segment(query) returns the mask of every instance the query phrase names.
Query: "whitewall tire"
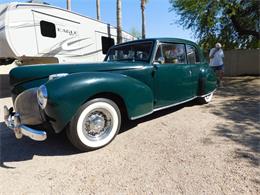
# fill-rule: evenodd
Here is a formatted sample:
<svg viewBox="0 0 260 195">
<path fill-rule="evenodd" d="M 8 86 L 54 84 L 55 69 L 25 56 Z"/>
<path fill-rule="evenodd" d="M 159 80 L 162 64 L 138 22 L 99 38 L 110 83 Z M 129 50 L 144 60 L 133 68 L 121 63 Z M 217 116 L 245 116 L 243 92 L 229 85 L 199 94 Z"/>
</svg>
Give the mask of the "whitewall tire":
<svg viewBox="0 0 260 195">
<path fill-rule="evenodd" d="M 97 149 L 102 147 L 110 143 L 116 136 L 120 128 L 121 124 L 121 116 L 120 111 L 117 105 L 112 101 L 108 99 L 102 98 L 98 98 L 90 101 L 81 106 L 77 113 L 73 118 L 67 131 L 67 135 L 72 144 L 79 149 L 83 151 L 87 151 Z"/>
<path fill-rule="evenodd" d="M 206 104 L 212 101 L 213 96 L 213 92 L 205 96 L 200 98 L 201 102 L 202 103 Z"/>
</svg>

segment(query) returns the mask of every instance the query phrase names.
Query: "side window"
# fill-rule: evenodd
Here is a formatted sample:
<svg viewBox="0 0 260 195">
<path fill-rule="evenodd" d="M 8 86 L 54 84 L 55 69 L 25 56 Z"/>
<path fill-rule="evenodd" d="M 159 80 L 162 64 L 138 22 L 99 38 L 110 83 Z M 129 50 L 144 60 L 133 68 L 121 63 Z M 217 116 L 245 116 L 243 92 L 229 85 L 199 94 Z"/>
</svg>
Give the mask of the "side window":
<svg viewBox="0 0 260 195">
<path fill-rule="evenodd" d="M 187 52 L 187 56 L 188 62 L 189 64 L 193 64 L 200 63 L 200 61 L 197 49 L 193 46 L 189 45 L 186 46 Z"/>
<path fill-rule="evenodd" d="M 162 45 L 162 52 L 165 59 L 165 63 L 180 64 L 187 64 L 186 59 L 186 55 L 185 48 L 184 44 L 178 44 L 166 43 Z"/>
<path fill-rule="evenodd" d="M 40 21 L 40 28 L 42 36 L 52 38 L 56 38 L 56 29 L 55 24 L 45 21 Z"/>
</svg>

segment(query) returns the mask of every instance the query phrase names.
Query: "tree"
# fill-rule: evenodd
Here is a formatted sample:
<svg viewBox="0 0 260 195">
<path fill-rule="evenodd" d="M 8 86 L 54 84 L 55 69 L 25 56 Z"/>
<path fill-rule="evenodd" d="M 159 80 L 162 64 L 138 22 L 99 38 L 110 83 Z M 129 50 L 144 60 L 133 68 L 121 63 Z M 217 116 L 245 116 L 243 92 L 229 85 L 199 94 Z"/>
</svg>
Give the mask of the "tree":
<svg viewBox="0 0 260 195">
<path fill-rule="evenodd" d="M 121 0 L 117 0 L 116 14 L 117 16 L 117 43 L 122 43 L 122 17 L 121 4 Z"/>
<path fill-rule="evenodd" d="M 216 42 L 221 42 L 226 49 L 237 48 L 255 48 L 259 47 L 259 40 L 260 36 L 259 31 L 259 13 L 260 9 L 258 0 L 200 0 L 202 1 L 192 0 L 187 1 L 179 0 L 170 0 L 171 7 L 170 11 L 175 10 L 180 16 L 178 23 L 186 28 L 194 31 L 196 36 L 199 40 L 200 45 L 206 49 L 214 46 Z"/>
<path fill-rule="evenodd" d="M 100 0 L 96 0 L 96 8 L 97 16 L 97 20 L 100 20 Z"/>
<path fill-rule="evenodd" d="M 141 5 L 142 19 L 142 37 L 144 40 L 146 36 L 146 32 L 145 17 L 145 12 L 144 14 L 145 8 L 146 3 L 147 5 L 148 0 L 141 0 Z"/>
<path fill-rule="evenodd" d="M 71 11 L 71 0 L 67 0 L 67 10 Z"/>
<path fill-rule="evenodd" d="M 142 38 L 142 36 L 140 32 L 134 27 L 132 27 L 129 32 L 131 35 L 138 39 Z"/>
</svg>

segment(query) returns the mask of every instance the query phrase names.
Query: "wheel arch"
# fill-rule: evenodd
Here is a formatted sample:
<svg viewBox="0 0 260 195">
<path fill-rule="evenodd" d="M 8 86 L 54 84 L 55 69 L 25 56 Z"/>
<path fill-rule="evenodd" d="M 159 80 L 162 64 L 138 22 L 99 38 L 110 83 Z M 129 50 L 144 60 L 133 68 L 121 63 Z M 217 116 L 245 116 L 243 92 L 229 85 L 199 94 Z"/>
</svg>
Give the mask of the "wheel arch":
<svg viewBox="0 0 260 195">
<path fill-rule="evenodd" d="M 100 92 L 102 93 L 98 93 L 94 95 L 93 95 L 87 99 L 84 103 L 85 103 L 91 100 L 98 98 L 105 98 L 113 101 L 118 107 L 121 113 L 122 117 L 126 117 L 128 120 L 129 118 L 127 107 L 123 98 L 119 95 L 115 93 L 111 92 Z"/>
</svg>

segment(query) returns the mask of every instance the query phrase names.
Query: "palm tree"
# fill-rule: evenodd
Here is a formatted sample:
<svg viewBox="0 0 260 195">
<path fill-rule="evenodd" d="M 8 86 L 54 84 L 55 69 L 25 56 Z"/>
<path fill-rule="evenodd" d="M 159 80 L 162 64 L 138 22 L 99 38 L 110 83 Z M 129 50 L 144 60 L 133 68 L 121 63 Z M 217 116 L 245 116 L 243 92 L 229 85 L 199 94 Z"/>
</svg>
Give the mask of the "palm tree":
<svg viewBox="0 0 260 195">
<path fill-rule="evenodd" d="M 71 11 L 71 0 L 67 0 L 67 10 Z"/>
<path fill-rule="evenodd" d="M 96 6 L 97 16 L 97 20 L 100 20 L 100 0 L 96 0 Z"/>
<path fill-rule="evenodd" d="M 148 2 L 148 0 L 141 0 L 141 5 L 142 19 L 142 38 L 145 39 L 146 35 L 146 33 L 145 28 L 146 30 L 145 21 L 145 15 L 144 10 L 145 12 L 145 6 Z"/>
<path fill-rule="evenodd" d="M 121 4 L 121 0 L 117 0 L 116 12 L 117 22 L 117 43 L 122 43 L 122 17 Z"/>
</svg>

